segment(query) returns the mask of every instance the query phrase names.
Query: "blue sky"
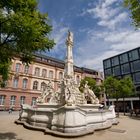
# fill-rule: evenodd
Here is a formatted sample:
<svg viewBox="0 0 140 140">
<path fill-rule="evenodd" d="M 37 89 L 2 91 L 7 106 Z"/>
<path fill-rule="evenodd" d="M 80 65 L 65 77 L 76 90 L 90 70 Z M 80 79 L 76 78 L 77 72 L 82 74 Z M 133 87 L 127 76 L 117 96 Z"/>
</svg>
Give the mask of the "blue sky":
<svg viewBox="0 0 140 140">
<path fill-rule="evenodd" d="M 47 55 L 63 60 L 65 59 L 66 51 L 66 47 L 65 42 L 68 30 L 72 31 L 74 35 L 74 46 L 73 50 L 74 60 L 75 65 L 90 68 L 101 71 L 103 71 L 103 66 L 102 61 L 107 58 L 137 47 L 140 46 L 140 30 L 136 30 L 131 24 L 130 14 L 122 5 L 122 0 L 39 0 L 39 4 L 38 6 L 39 10 L 43 13 L 48 13 L 49 18 L 51 23 L 53 27 L 53 31 L 51 33 L 51 37 L 55 40 L 56 44 L 53 49 L 49 52 L 47 52 Z"/>
</svg>

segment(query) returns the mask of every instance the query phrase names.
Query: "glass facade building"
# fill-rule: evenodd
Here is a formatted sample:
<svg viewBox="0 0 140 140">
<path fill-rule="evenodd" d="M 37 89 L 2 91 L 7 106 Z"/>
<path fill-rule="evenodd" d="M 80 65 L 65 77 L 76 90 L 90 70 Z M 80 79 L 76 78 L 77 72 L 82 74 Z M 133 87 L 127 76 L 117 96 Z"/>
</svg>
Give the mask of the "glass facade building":
<svg viewBox="0 0 140 140">
<path fill-rule="evenodd" d="M 105 78 L 108 76 L 113 76 L 117 78 L 122 78 L 126 76 L 128 76 L 132 77 L 132 79 L 135 85 L 136 89 L 140 89 L 140 47 L 134 49 L 123 53 L 112 57 L 104 60 L 103 61 L 104 72 Z"/>
</svg>

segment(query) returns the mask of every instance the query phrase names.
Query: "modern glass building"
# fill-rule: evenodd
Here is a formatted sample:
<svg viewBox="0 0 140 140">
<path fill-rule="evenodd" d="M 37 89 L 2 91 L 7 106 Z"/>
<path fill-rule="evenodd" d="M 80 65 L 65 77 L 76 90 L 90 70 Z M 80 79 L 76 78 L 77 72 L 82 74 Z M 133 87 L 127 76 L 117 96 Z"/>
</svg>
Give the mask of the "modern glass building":
<svg viewBox="0 0 140 140">
<path fill-rule="evenodd" d="M 139 47 L 137 48 L 136 48 L 126 52 L 120 54 L 109 58 L 104 60 L 103 59 L 104 74 L 105 78 L 108 76 L 113 76 L 120 79 L 126 76 L 128 76 L 132 77 L 132 79 L 134 83 L 137 93 L 139 92 L 140 94 L 140 47 Z"/>
</svg>

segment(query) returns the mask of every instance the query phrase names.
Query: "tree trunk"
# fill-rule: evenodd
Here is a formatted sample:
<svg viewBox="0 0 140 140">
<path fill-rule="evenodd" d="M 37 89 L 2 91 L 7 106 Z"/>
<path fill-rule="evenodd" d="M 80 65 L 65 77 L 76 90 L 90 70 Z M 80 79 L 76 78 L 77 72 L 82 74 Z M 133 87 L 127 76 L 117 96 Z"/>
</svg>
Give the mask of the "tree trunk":
<svg viewBox="0 0 140 140">
<path fill-rule="evenodd" d="M 110 106 L 109 99 L 108 93 L 107 95 L 106 93 L 106 97 L 108 104 L 108 106 Z"/>
<path fill-rule="evenodd" d="M 110 106 L 109 97 L 109 95 L 107 99 L 108 103 L 108 106 Z"/>
<path fill-rule="evenodd" d="M 116 98 L 116 107 L 117 115 L 119 118 L 119 111 L 118 102 L 118 98 Z"/>
<path fill-rule="evenodd" d="M 139 100 L 139 110 L 140 108 L 140 94 L 138 94 Z"/>
</svg>

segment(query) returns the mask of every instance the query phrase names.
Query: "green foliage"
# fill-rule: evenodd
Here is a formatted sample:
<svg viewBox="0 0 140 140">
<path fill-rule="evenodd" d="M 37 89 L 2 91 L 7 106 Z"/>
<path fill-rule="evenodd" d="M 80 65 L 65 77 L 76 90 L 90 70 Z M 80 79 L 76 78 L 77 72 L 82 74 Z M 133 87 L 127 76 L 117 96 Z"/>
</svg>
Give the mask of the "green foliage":
<svg viewBox="0 0 140 140">
<path fill-rule="evenodd" d="M 99 99 L 101 92 L 103 92 L 102 85 L 96 85 L 94 89 L 93 90 L 95 94 Z"/>
<path fill-rule="evenodd" d="M 122 98 L 127 97 L 128 97 L 132 95 L 134 92 L 134 88 L 135 90 L 134 85 L 132 79 L 129 77 L 124 77 L 124 78 L 120 80 L 120 93 L 121 97 L 124 97 Z"/>
<path fill-rule="evenodd" d="M 140 26 L 140 1 L 138 0 L 124 0 L 124 6 L 128 8 L 129 9 L 131 13 L 131 17 L 133 20 L 133 25 L 137 28 L 139 28 Z"/>
<path fill-rule="evenodd" d="M 134 89 L 134 85 L 131 78 L 129 77 L 124 77 L 124 78 L 120 80 L 116 79 L 111 76 L 109 77 L 107 77 L 104 82 L 105 91 L 108 96 L 111 97 L 116 98 L 116 100 L 120 98 L 121 97 L 127 97 L 131 95 L 133 93 Z"/>
<path fill-rule="evenodd" d="M 8 62 L 4 63 L 1 63 L 0 66 L 0 72 L 1 76 L 0 81 L 0 87 L 5 87 L 5 82 L 8 78 L 9 69 L 10 63 L 11 62 L 7 63 Z"/>
<path fill-rule="evenodd" d="M 118 89 L 119 84 L 118 80 L 114 78 L 111 76 L 110 76 L 106 78 L 104 82 L 105 91 L 108 97 L 114 97 L 118 98 L 119 94 Z"/>
<path fill-rule="evenodd" d="M 25 0 L 27 1 L 21 0 L 1 0 L 0 3 L 0 66 L 0 75 L 2 75 L 2 78 L 5 77 L 9 67 L 9 63 L 14 56 L 20 56 L 22 61 L 28 64 L 33 58 L 33 53 L 37 52 L 38 51 L 44 51 L 49 50 L 53 47 L 54 43 L 54 41 L 50 39 L 49 38 L 49 34 L 52 29 L 52 28 L 49 24 L 48 14 L 41 14 L 37 9 L 37 4 L 38 4 L 36 0 Z M 4 69 L 4 74 L 3 71 L 3 67 Z"/>
</svg>

